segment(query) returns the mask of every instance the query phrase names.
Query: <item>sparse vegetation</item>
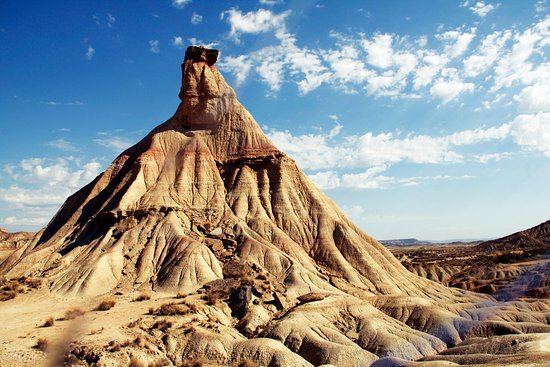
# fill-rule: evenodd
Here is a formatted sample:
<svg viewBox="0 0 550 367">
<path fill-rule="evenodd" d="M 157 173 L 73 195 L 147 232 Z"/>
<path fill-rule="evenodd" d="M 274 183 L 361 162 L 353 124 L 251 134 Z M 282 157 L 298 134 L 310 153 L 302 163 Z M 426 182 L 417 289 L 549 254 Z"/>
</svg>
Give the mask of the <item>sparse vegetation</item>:
<svg viewBox="0 0 550 367">
<path fill-rule="evenodd" d="M 114 340 L 111 340 L 108 345 L 110 353 L 111 352 L 116 352 L 121 350 L 122 345 L 118 342 Z"/>
<path fill-rule="evenodd" d="M 157 321 L 152 325 L 151 329 L 158 329 L 164 332 L 165 331 L 171 327 L 172 327 L 172 322 L 163 319 L 158 321 Z"/>
<path fill-rule="evenodd" d="M 159 316 L 165 316 L 184 315 L 190 313 L 189 307 L 183 304 L 173 303 L 168 303 L 162 305 L 156 309 L 152 308 L 149 309 L 149 314 Z"/>
<path fill-rule="evenodd" d="M 136 356 L 132 355 L 130 356 L 130 360 L 128 366 L 129 367 L 148 367 L 140 361 Z"/>
<path fill-rule="evenodd" d="M 96 311 L 105 311 L 109 310 L 113 307 L 114 307 L 116 303 L 114 300 L 110 299 L 102 301 L 98 306 L 97 305 Z"/>
<path fill-rule="evenodd" d="M 144 301 L 149 300 L 151 299 L 151 295 L 148 293 L 143 293 L 139 295 L 135 298 L 135 301 L 140 302 Z"/>
<path fill-rule="evenodd" d="M 53 317 L 49 317 L 44 323 L 42 326 L 45 327 L 50 327 L 54 325 L 55 321 Z"/>
<path fill-rule="evenodd" d="M 47 339 L 43 338 L 39 338 L 37 341 L 36 346 L 35 344 L 34 348 L 42 351 L 46 351 L 48 347 L 48 343 Z"/>
<path fill-rule="evenodd" d="M 73 309 L 66 310 L 64 315 L 63 320 L 71 320 L 81 316 L 85 314 L 85 313 L 86 312 L 79 308 L 71 308 Z"/>
</svg>

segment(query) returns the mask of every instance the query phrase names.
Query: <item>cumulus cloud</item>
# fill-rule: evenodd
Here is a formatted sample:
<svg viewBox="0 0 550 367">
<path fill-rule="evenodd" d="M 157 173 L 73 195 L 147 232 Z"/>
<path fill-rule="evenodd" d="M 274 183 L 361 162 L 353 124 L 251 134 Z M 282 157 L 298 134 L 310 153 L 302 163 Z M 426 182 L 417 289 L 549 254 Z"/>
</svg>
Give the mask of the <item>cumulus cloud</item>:
<svg viewBox="0 0 550 367">
<path fill-rule="evenodd" d="M 483 18 L 483 17 L 487 16 L 487 14 L 496 9 L 500 6 L 500 3 L 494 4 L 495 5 L 483 2 L 485 1 L 478 1 L 474 3 L 470 6 L 469 7 L 470 3 L 469 1 L 465 1 L 462 5 L 464 7 L 468 7 L 468 9 L 478 16 Z"/>
<path fill-rule="evenodd" d="M 177 8 L 183 9 L 185 6 L 191 2 L 191 0 L 172 0 L 172 5 Z"/>
<path fill-rule="evenodd" d="M 158 53 L 160 52 L 159 45 L 159 41 L 157 40 L 149 40 L 149 47 L 150 45 L 149 51 L 153 53 Z"/>
<path fill-rule="evenodd" d="M 516 144 L 520 145 L 527 150 L 530 150 L 542 152 L 545 156 L 550 157 L 550 112 L 540 112 L 536 114 L 523 114 L 516 117 L 511 123 L 511 135 Z"/>
<path fill-rule="evenodd" d="M 191 17 L 191 23 L 195 25 L 197 25 L 201 23 L 203 19 L 204 18 L 200 15 L 194 12 Z"/>
<path fill-rule="evenodd" d="M 522 113 L 533 113 L 550 111 L 550 79 L 540 83 L 536 83 L 523 88 L 520 93 L 514 96 L 514 100 L 518 103 L 518 111 Z"/>
<path fill-rule="evenodd" d="M 46 224 L 66 198 L 78 189 L 91 181 L 100 173 L 101 167 L 99 163 L 95 161 L 83 162 L 71 157 L 53 159 L 47 158 L 31 158 L 23 160 L 16 164 L 12 164 L 4 171 L 9 175 L 5 177 L 14 183 L 6 187 L 0 187 L 0 200 L 3 204 L 4 213 L 10 213 L 0 218 L 0 224 L 8 226 L 22 226 L 31 227 L 35 229 Z"/>
<path fill-rule="evenodd" d="M 442 70 L 441 77 L 436 80 L 430 90 L 430 94 L 434 97 L 441 99 L 442 103 L 445 104 L 457 98 L 460 94 L 474 91 L 475 85 L 472 83 L 461 80 L 456 69 L 451 68 Z"/>
<path fill-rule="evenodd" d="M 296 36 L 288 32 L 285 22 L 290 13 L 277 13 L 263 9 L 253 12 L 244 13 L 234 8 L 221 14 L 230 26 L 229 36 L 238 42 L 241 35 L 272 32 L 277 42 L 243 55 L 225 55 L 219 64 L 222 70 L 234 74 L 238 85 L 251 78 L 267 85 L 267 95 L 275 95 L 286 85 L 294 84 L 302 95 L 310 93 L 323 85 L 329 85 L 345 93 L 364 93 L 371 97 L 408 98 L 430 97 L 444 105 L 452 101 L 459 101 L 464 95 L 482 91 L 488 91 L 484 101 L 479 102 L 488 110 L 499 97 L 516 94 L 515 99 L 521 106 L 520 111 L 534 113 L 537 108 L 546 108 L 544 99 L 528 106 L 527 99 L 534 91 L 550 84 L 550 64 L 538 55 L 544 55 L 544 47 L 550 45 L 550 16 L 529 27 L 500 30 L 478 37 L 478 28 L 465 26 L 444 31 L 439 30 L 429 41 L 427 36 L 413 37 L 409 35 L 377 32 L 372 34 L 350 32 L 346 34 L 330 31 L 329 36 L 334 43 L 326 47 L 309 48 L 300 46 Z M 518 84 L 527 88 L 521 95 L 516 91 L 508 93 L 502 89 L 514 87 Z M 477 2 L 465 6 L 482 9 L 482 5 Z"/>
<path fill-rule="evenodd" d="M 389 132 L 376 134 L 369 132 L 358 135 L 341 136 L 342 126 L 338 124 L 328 132 L 313 134 L 294 135 L 289 132 L 272 129 L 267 130 L 268 135 L 275 145 L 295 159 L 302 168 L 309 170 L 325 170 L 334 168 L 343 169 L 356 169 L 378 167 L 386 167 L 401 162 L 406 162 L 418 164 L 447 164 L 463 162 L 465 157 L 454 148 L 486 142 L 504 140 L 510 136 L 511 124 L 506 123 L 499 126 L 460 131 L 452 134 L 440 136 L 418 135 L 411 134 L 402 138 Z M 333 182 L 331 175 L 321 175 L 319 178 Z"/>
<path fill-rule="evenodd" d="M 221 19 L 226 19 L 230 26 L 229 37 L 237 43 L 240 43 L 240 36 L 243 34 L 254 34 L 263 33 L 271 31 L 284 31 L 285 25 L 284 20 L 290 13 L 290 11 L 286 11 L 282 13 L 276 14 L 269 10 L 264 9 L 260 9 L 257 11 L 251 11 L 247 13 L 243 13 L 237 9 L 231 9 L 221 13 Z"/>
</svg>

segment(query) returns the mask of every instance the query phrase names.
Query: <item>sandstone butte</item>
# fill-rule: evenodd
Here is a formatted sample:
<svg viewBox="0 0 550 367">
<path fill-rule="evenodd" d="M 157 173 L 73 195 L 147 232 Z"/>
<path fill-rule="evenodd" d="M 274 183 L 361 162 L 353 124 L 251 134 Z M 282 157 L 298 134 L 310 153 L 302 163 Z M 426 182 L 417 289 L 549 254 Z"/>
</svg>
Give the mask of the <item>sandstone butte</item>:
<svg viewBox="0 0 550 367">
<path fill-rule="evenodd" d="M 182 68 L 181 102 L 173 116 L 119 156 L 96 179 L 69 197 L 45 229 L 0 264 L 0 274 L 7 279 L 41 279 L 42 287 L 0 304 L 0 321 L 4 328 L 0 358 L 0 365 L 27 365 L 62 357 L 67 364 L 111 366 L 146 365 L 209 366 L 358 366 L 523 365 L 541 365 L 550 360 L 550 302 L 542 300 L 499 303 L 489 296 L 444 286 L 408 272 L 387 249 L 352 223 L 336 205 L 312 183 L 291 158 L 274 147 L 215 66 L 219 51 L 189 46 Z M 89 331 L 71 331 L 70 322 L 58 319 L 52 327 L 39 327 L 47 316 L 59 317 L 65 308 L 77 306 L 86 313 L 78 324 Z M 39 336 L 58 346 L 49 355 L 35 349 L 28 352 Z M 100 312 L 92 307 L 107 297 L 116 302 L 111 310 Z"/>
</svg>

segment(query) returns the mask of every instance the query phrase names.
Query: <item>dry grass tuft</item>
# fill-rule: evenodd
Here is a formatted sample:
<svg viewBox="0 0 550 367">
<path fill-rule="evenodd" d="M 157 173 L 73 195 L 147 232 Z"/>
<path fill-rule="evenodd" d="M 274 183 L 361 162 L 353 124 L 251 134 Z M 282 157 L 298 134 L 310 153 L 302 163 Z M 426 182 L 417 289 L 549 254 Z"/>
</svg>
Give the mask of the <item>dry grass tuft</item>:
<svg viewBox="0 0 550 367">
<path fill-rule="evenodd" d="M 105 311 L 109 310 L 113 307 L 114 307 L 116 303 L 114 300 L 110 299 L 109 300 L 105 300 L 103 301 L 97 306 L 96 311 Z"/>
<path fill-rule="evenodd" d="M 135 299 L 135 301 L 139 302 L 149 300 L 151 299 L 151 295 L 147 293 L 143 293 L 139 295 Z"/>
<path fill-rule="evenodd" d="M 165 331 L 171 327 L 172 327 L 172 322 L 163 319 L 158 321 L 157 321 L 153 324 L 151 328 L 154 329 L 158 329 L 164 332 Z"/>
<path fill-rule="evenodd" d="M 179 292 L 178 291 L 175 298 L 180 299 L 187 297 L 188 295 L 187 293 Z"/>
<path fill-rule="evenodd" d="M 48 343 L 47 339 L 43 338 L 39 338 L 37 341 L 36 346 L 35 344 L 34 348 L 42 351 L 46 351 L 48 348 Z"/>
<path fill-rule="evenodd" d="M 49 317 L 44 323 L 42 326 L 43 327 L 50 327 L 54 325 L 55 321 L 53 317 Z"/>
<path fill-rule="evenodd" d="M 85 313 L 86 312 L 79 308 L 75 308 L 67 310 L 66 309 L 64 316 L 62 320 L 71 320 L 81 316 L 85 314 Z"/>
<path fill-rule="evenodd" d="M 140 361 L 139 360 L 136 356 L 132 355 L 130 356 L 130 360 L 128 366 L 129 367 L 148 367 Z"/>
<path fill-rule="evenodd" d="M 148 312 L 152 315 L 161 316 L 167 316 L 184 315 L 190 313 L 189 307 L 183 304 L 173 303 L 162 304 L 158 309 L 150 308 Z"/>
</svg>

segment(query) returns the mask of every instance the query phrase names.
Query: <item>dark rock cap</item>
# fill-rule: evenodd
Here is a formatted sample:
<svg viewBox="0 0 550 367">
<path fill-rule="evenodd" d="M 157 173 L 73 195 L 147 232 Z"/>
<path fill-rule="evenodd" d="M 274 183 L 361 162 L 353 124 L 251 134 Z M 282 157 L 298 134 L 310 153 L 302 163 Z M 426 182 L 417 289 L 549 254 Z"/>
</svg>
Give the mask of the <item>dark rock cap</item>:
<svg viewBox="0 0 550 367">
<path fill-rule="evenodd" d="M 203 46 L 189 46 L 186 51 L 185 56 L 185 61 L 200 62 L 206 62 L 210 66 L 214 64 L 217 60 L 220 51 L 213 49 L 208 49 Z"/>
</svg>

